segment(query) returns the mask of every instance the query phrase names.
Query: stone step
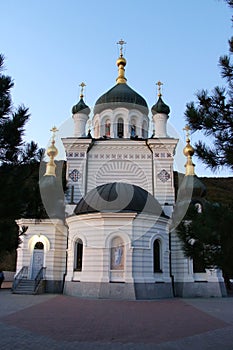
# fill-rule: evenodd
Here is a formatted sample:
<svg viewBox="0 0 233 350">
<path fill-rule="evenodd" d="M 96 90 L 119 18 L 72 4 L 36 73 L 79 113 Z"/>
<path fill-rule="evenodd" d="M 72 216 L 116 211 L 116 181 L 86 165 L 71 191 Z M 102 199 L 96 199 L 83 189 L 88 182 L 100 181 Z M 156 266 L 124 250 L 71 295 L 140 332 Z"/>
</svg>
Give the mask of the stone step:
<svg viewBox="0 0 233 350">
<path fill-rule="evenodd" d="M 35 290 L 35 281 L 33 280 L 29 280 L 23 279 L 25 280 L 21 280 L 17 286 L 13 291 L 13 293 L 18 294 L 34 294 Z"/>
</svg>

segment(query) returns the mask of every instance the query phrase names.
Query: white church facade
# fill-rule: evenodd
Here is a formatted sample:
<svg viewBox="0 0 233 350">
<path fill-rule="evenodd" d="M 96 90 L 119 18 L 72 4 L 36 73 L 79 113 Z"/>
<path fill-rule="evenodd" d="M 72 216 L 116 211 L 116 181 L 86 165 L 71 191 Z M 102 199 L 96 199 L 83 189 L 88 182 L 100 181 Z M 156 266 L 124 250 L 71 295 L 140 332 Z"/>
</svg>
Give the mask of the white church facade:
<svg viewBox="0 0 233 350">
<path fill-rule="evenodd" d="M 62 202 L 61 184 L 57 178 L 54 160 L 57 153 L 54 137 L 47 153 L 50 159 L 47 165 L 47 171 L 41 180 L 41 192 L 49 218 L 40 221 L 23 218 L 17 221 L 19 228 L 28 227 L 17 253 L 17 279 L 36 279 L 42 272 L 45 292 L 58 292 L 73 296 L 121 299 L 152 299 L 179 296 L 183 297 L 208 296 L 225 296 L 224 282 L 220 271 L 214 270 L 197 273 L 193 270 L 193 261 L 184 256 L 175 229 L 171 232 L 171 223 L 176 202 L 173 168 L 174 157 L 178 140 L 167 135 L 167 125 L 170 109 L 163 101 L 159 86 L 158 100 L 151 109 L 154 126 L 154 134 L 149 136 L 149 110 L 145 99 L 128 86 L 125 74 L 126 59 L 123 57 L 121 45 L 120 56 L 117 61 L 118 73 L 115 86 L 97 99 L 94 109 L 92 121 L 92 132 L 86 132 L 91 110 L 83 101 L 83 89 L 79 101 L 73 108 L 74 134 L 62 140 L 66 153 L 67 181 L 68 190 L 65 197 L 65 218 L 60 217 Z M 193 168 L 188 140 L 186 151 L 187 160 L 185 181 L 199 187 L 195 173 L 189 170 Z M 183 187 L 189 201 L 192 199 L 193 188 L 186 191 Z M 200 189 L 198 196 L 204 195 Z"/>
</svg>

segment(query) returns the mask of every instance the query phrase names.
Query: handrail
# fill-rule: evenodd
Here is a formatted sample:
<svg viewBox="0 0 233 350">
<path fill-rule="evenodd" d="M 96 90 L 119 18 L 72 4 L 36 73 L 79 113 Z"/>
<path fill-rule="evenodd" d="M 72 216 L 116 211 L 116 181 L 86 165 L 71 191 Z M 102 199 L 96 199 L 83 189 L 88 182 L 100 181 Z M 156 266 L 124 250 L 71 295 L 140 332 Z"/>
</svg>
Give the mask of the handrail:
<svg viewBox="0 0 233 350">
<path fill-rule="evenodd" d="M 40 283 L 40 281 L 44 279 L 45 277 L 45 275 L 46 267 L 41 267 L 41 268 L 37 274 L 34 280 L 35 282 L 34 292 L 35 290 L 36 292 L 36 290 Z"/>
<path fill-rule="evenodd" d="M 28 266 L 23 266 L 19 272 L 15 275 L 12 288 L 13 290 L 16 289 L 16 288 L 22 279 L 27 279 L 28 277 Z"/>
</svg>

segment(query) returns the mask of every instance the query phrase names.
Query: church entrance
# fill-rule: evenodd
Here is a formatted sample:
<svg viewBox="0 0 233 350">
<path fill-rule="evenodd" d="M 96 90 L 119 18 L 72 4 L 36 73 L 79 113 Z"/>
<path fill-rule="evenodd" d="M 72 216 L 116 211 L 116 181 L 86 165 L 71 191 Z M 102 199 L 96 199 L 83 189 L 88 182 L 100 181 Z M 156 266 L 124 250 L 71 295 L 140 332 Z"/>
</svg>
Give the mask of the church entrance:
<svg viewBox="0 0 233 350">
<path fill-rule="evenodd" d="M 38 273 L 43 266 L 44 260 L 44 244 L 41 242 L 37 242 L 35 245 L 33 252 L 32 264 L 31 273 L 31 279 L 35 279 Z"/>
</svg>

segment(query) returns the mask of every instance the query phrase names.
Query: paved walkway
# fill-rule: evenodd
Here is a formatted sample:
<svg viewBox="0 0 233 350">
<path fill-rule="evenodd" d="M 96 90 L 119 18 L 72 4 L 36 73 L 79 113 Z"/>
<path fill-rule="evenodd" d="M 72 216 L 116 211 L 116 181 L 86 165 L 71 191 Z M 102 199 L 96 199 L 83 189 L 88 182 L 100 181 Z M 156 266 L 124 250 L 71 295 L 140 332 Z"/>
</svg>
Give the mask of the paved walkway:
<svg viewBox="0 0 233 350">
<path fill-rule="evenodd" d="M 165 349 L 172 350 L 203 350 L 207 349 L 212 350 L 233 350 L 233 298 L 199 299 L 170 299 L 150 301 L 119 301 L 83 299 L 61 295 L 46 294 L 33 296 L 11 294 L 10 290 L 2 289 L 0 293 L 0 334 L 1 338 L 0 349 L 12 349 L 16 350 L 27 349 L 37 350 L 50 349 L 109 350 L 128 350 L 132 349 L 139 350 Z"/>
</svg>

